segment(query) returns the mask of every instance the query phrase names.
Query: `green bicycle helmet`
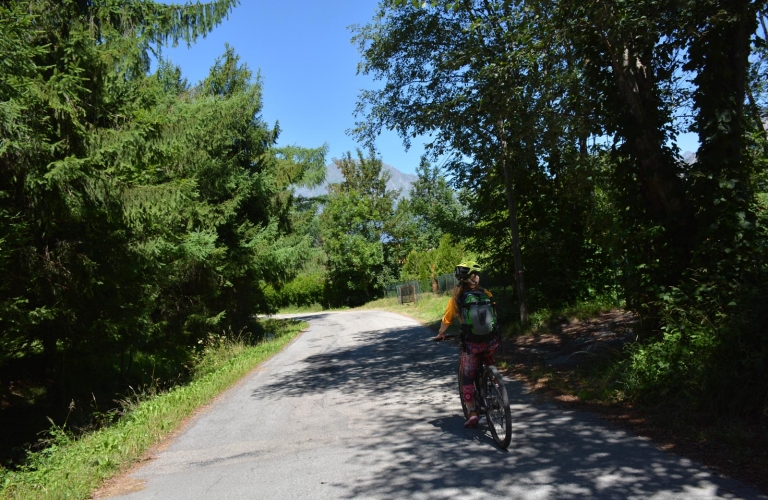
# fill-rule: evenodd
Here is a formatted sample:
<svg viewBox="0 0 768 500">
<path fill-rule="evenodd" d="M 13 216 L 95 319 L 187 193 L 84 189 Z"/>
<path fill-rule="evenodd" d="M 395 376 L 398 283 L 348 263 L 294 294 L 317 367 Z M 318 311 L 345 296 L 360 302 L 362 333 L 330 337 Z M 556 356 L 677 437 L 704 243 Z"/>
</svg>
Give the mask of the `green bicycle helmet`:
<svg viewBox="0 0 768 500">
<path fill-rule="evenodd" d="M 454 275 L 459 281 L 467 280 L 472 274 L 476 274 L 482 271 L 478 264 L 474 261 L 464 261 L 460 263 L 455 267 Z"/>
</svg>

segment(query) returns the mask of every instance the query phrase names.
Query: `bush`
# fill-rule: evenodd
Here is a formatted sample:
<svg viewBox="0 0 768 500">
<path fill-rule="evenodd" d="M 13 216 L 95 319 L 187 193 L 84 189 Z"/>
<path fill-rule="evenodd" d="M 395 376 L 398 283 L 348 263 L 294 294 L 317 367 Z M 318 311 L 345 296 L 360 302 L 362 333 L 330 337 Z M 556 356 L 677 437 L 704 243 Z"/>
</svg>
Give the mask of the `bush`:
<svg viewBox="0 0 768 500">
<path fill-rule="evenodd" d="M 303 307 L 315 304 L 328 304 L 326 289 L 327 276 L 323 273 L 314 273 L 310 274 L 302 274 L 278 289 L 271 286 L 267 286 L 264 293 L 265 298 L 271 309 L 276 309 L 291 306 Z"/>
<path fill-rule="evenodd" d="M 661 339 L 631 345 L 629 352 L 629 359 L 625 362 L 624 371 L 625 375 L 624 382 L 627 395 L 649 403 L 684 395 L 688 400 L 700 400 L 702 396 L 702 380 L 707 366 L 711 365 L 711 361 L 719 344 L 717 326 L 710 323 L 704 314 L 699 312 L 692 317 L 687 314 L 677 318 L 669 314 L 665 320 Z"/>
<path fill-rule="evenodd" d="M 697 409 L 729 415 L 738 415 L 765 420 L 768 416 L 768 310 L 765 299 L 768 292 L 768 283 L 734 286 L 724 293 L 724 288 L 700 283 L 687 294 L 677 289 L 665 295 L 661 307 L 661 333 L 630 347 L 628 359 L 623 363 L 620 377 L 628 395 L 636 400 L 651 404 L 674 400 Z M 696 309 L 690 304 L 700 304 Z"/>
</svg>

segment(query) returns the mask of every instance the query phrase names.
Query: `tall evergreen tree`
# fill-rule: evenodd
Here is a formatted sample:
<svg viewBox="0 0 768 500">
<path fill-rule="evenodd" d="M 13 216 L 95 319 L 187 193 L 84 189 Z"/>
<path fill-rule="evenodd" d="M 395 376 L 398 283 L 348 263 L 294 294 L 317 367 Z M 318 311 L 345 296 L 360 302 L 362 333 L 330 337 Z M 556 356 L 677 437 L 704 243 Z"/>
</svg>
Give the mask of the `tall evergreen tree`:
<svg viewBox="0 0 768 500">
<path fill-rule="evenodd" d="M 0 74 L 0 266 L 0 361 L 34 355 L 42 347 L 48 369 L 61 382 L 63 362 L 95 365 L 128 358 L 139 349 L 149 356 L 176 351 L 184 353 L 208 332 L 247 327 L 262 303 L 262 283 L 290 279 L 301 266 L 311 239 L 292 236 L 290 184 L 316 181 L 322 177 L 325 149 L 278 151 L 274 146 L 279 130 L 261 121 L 261 84 L 228 46 L 202 83 L 190 88 L 178 69 L 161 60 L 156 74 L 148 76 L 150 52 L 164 44 L 189 43 L 216 26 L 237 2 L 233 0 L 178 6 L 147 1 L 107 2 L 22 0 L 0 3 L 1 49 L 8 69 Z M 119 368 L 127 376 L 130 360 Z"/>
</svg>

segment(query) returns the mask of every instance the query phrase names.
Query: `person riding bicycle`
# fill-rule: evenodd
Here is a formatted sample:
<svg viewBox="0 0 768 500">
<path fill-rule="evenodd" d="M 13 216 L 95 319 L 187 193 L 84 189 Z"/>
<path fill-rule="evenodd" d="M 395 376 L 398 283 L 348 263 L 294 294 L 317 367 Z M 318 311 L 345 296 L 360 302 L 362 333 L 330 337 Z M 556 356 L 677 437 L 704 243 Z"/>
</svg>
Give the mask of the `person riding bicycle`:
<svg viewBox="0 0 768 500">
<path fill-rule="evenodd" d="M 469 302 L 484 294 L 488 297 L 495 317 L 496 304 L 490 291 L 481 288 L 479 274 L 482 270 L 475 261 L 464 261 L 456 266 L 454 273 L 459 282 L 448 302 L 436 340 L 444 340 L 447 329 L 456 316 L 459 320 L 461 327 L 462 352 L 460 361 L 463 377 L 462 396 L 467 407 L 469 416 L 465 423 L 465 427 L 473 427 L 477 426 L 479 418 L 475 407 L 473 383 L 480 361 L 486 366 L 495 365 L 493 355 L 500 347 L 500 336 L 494 320 L 490 329 L 471 324 L 471 318 Z M 487 299 L 482 302 L 488 303 Z"/>
</svg>

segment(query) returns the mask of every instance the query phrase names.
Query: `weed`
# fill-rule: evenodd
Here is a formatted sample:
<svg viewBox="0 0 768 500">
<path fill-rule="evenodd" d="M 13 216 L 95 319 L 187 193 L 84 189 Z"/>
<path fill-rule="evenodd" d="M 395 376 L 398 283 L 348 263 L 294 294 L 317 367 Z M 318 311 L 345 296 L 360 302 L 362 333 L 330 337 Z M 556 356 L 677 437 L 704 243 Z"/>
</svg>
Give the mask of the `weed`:
<svg viewBox="0 0 768 500">
<path fill-rule="evenodd" d="M 84 434 L 76 438 L 62 426 L 51 425 L 41 451 L 29 452 L 25 463 L 17 471 L 0 467 L 0 497 L 9 499 L 24 498 L 56 499 L 63 498 L 86 498 L 106 479 L 130 466 L 151 446 L 165 437 L 194 410 L 234 383 L 259 363 L 276 353 L 307 324 L 296 321 L 268 320 L 264 326 L 266 332 L 272 332 L 275 339 L 254 344 L 244 333 L 234 336 L 214 336 L 207 340 L 192 369 L 193 375 L 190 384 L 160 388 L 156 381 L 120 400 L 120 409 L 108 418 L 117 420 L 106 428 Z"/>
<path fill-rule="evenodd" d="M 296 306 L 292 305 L 279 308 L 278 314 L 290 314 L 305 313 L 318 312 L 323 311 L 328 309 L 319 303 L 315 302 L 315 303 L 308 305 Z"/>
</svg>

